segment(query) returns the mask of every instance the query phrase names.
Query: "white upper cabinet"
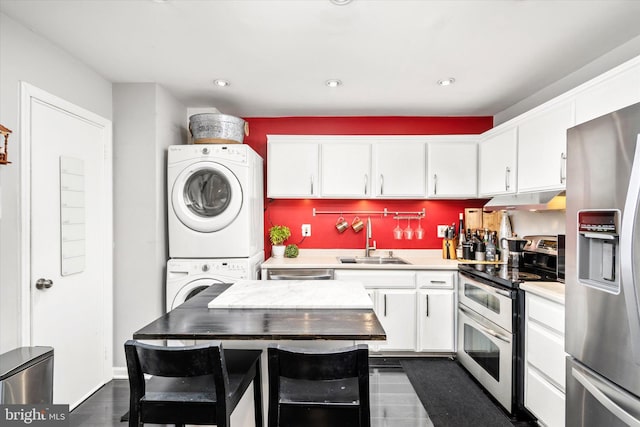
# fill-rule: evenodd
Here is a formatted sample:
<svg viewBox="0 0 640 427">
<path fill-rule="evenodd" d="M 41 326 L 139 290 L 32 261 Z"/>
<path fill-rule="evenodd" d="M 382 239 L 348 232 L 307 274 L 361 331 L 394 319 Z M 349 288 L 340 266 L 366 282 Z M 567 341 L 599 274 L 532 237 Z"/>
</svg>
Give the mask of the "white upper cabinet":
<svg viewBox="0 0 640 427">
<path fill-rule="evenodd" d="M 321 183 L 321 196 L 329 198 L 371 198 L 371 168 L 372 150 L 370 142 L 362 141 L 343 141 L 337 139 L 320 145 L 321 159 L 320 179 Z"/>
<path fill-rule="evenodd" d="M 426 194 L 426 184 L 425 143 L 421 141 L 405 141 L 397 140 L 392 142 L 378 142 L 373 145 L 373 196 L 381 198 L 424 198 Z"/>
<path fill-rule="evenodd" d="M 585 89 L 576 94 L 575 98 L 576 106 L 576 125 L 617 110 L 635 103 L 640 102 L 640 65 L 635 60 L 636 64 L 625 64 L 619 68 L 603 75 L 586 85 Z"/>
<path fill-rule="evenodd" d="M 479 143 L 479 159 L 478 166 L 479 170 L 478 189 L 480 196 L 490 196 L 502 194 L 512 194 L 516 192 L 517 188 L 517 145 L 518 131 L 517 127 L 513 126 L 502 130 L 497 133 L 491 133 Z"/>
<path fill-rule="evenodd" d="M 298 139 L 278 136 L 268 136 L 267 153 L 267 196 L 271 198 L 311 198 L 319 196 L 319 146 L 317 142 L 304 141 L 303 138 Z"/>
<path fill-rule="evenodd" d="M 477 137 L 453 136 L 444 140 L 434 141 L 429 141 L 427 145 L 427 197 L 432 198 L 477 198 L 477 162 L 478 158 L 477 143 Z"/>
<path fill-rule="evenodd" d="M 517 184 L 518 192 L 553 190 L 563 190 L 566 185 L 566 137 L 567 129 L 573 125 L 573 100 L 568 100 L 527 116 L 519 123 L 518 138 L 518 179 Z"/>
</svg>

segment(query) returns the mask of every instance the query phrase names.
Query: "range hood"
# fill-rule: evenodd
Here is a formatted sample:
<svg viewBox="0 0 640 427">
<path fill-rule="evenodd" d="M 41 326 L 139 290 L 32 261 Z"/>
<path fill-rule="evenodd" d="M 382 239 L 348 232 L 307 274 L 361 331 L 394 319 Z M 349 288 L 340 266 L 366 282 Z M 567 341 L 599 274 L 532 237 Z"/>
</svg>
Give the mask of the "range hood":
<svg viewBox="0 0 640 427">
<path fill-rule="evenodd" d="M 566 209 L 566 193 L 563 191 L 549 191 L 545 192 L 530 193 L 511 195 L 497 196 L 491 199 L 483 208 L 485 211 L 508 210 L 562 210 Z"/>
</svg>

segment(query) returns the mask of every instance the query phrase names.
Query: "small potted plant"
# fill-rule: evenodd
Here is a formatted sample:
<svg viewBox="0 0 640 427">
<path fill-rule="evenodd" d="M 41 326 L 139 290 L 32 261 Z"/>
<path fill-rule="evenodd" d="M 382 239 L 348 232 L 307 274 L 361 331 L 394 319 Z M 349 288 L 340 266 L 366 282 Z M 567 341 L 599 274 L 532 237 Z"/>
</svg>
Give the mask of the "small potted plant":
<svg viewBox="0 0 640 427">
<path fill-rule="evenodd" d="M 269 234 L 270 240 L 272 244 L 272 257 L 279 258 L 283 257 L 285 249 L 285 245 L 283 243 L 291 236 L 290 230 L 287 226 L 277 225 L 273 225 L 269 230 Z"/>
<path fill-rule="evenodd" d="M 297 245 L 295 244 L 288 244 L 290 245 L 286 245 L 284 256 L 288 258 L 296 258 L 299 254 L 299 249 Z"/>
</svg>

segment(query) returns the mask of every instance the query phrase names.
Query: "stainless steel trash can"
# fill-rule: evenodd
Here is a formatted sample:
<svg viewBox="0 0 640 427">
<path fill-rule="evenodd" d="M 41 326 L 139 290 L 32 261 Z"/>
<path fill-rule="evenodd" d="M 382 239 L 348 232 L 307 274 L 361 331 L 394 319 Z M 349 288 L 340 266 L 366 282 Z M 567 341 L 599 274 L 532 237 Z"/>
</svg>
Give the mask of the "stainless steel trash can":
<svg viewBox="0 0 640 427">
<path fill-rule="evenodd" d="M 34 347 L 21 347 L 0 355 L 0 404 L 53 404 L 53 348 L 41 346 Z"/>
</svg>

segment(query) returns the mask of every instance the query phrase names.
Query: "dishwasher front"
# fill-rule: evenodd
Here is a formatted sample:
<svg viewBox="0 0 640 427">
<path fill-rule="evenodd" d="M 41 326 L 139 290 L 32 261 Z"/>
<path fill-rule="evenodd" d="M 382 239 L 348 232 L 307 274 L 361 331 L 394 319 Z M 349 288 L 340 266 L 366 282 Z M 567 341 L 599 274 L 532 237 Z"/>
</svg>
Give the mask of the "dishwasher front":
<svg viewBox="0 0 640 427">
<path fill-rule="evenodd" d="M 267 280 L 332 280 L 334 277 L 334 269 L 269 269 L 267 272 Z"/>
</svg>

